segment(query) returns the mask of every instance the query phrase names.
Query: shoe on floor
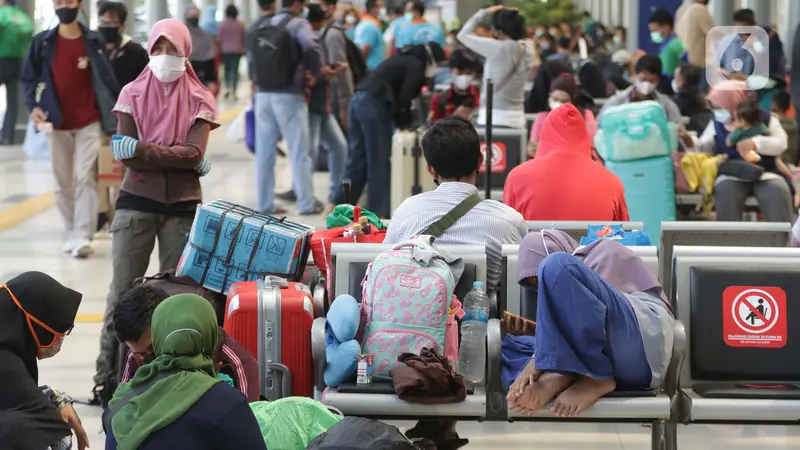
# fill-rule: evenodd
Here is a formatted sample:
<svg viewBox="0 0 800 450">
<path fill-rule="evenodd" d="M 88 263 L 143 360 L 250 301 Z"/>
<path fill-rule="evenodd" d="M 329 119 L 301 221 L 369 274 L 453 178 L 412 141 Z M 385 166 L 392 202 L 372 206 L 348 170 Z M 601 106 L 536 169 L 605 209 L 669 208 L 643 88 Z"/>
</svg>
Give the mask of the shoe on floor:
<svg viewBox="0 0 800 450">
<path fill-rule="evenodd" d="M 72 257 L 82 259 L 88 257 L 94 253 L 93 249 L 88 241 L 81 243 L 75 247 L 72 251 Z"/>
<path fill-rule="evenodd" d="M 289 190 L 285 192 L 278 193 L 274 196 L 279 200 L 289 202 L 296 202 L 297 198 L 293 190 Z"/>
<path fill-rule="evenodd" d="M 65 242 L 62 248 L 62 252 L 66 254 L 71 254 L 73 251 L 73 247 L 72 242 L 68 241 L 66 242 Z"/>
<path fill-rule="evenodd" d="M 316 215 L 320 215 L 325 209 L 325 205 L 320 201 L 316 199 L 315 200 L 314 208 L 312 211 L 302 212 L 298 211 L 298 215 L 303 216 Z"/>
</svg>

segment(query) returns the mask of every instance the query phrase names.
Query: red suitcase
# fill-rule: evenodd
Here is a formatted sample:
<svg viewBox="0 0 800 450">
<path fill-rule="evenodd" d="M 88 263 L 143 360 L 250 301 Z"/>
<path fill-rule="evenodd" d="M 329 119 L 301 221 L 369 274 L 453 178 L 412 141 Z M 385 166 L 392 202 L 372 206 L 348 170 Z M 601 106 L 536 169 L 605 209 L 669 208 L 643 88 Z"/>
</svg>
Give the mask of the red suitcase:
<svg viewBox="0 0 800 450">
<path fill-rule="evenodd" d="M 227 333 L 251 352 L 258 361 L 262 395 L 271 401 L 290 396 L 313 397 L 314 370 L 311 346 L 311 328 L 315 316 L 312 295 L 305 285 L 275 277 L 268 277 L 263 281 L 238 282 L 232 285 L 228 293 L 224 328 Z"/>
</svg>

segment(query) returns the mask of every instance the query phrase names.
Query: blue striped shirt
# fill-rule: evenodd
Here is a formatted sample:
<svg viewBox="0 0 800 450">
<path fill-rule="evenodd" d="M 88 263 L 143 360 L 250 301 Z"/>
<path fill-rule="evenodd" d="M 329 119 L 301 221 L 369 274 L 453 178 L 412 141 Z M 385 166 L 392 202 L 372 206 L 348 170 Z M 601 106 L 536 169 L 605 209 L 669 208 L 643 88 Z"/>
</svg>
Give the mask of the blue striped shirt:
<svg viewBox="0 0 800 450">
<path fill-rule="evenodd" d="M 502 252 L 502 245 L 519 244 L 527 233 L 527 225 L 522 215 L 510 207 L 494 200 L 485 200 L 474 208 L 436 240 L 437 244 L 485 245 L 487 253 L 487 281 L 490 289 L 495 289 L 501 278 Z M 478 194 L 478 190 L 474 185 L 458 182 L 447 182 L 441 184 L 436 190 L 422 193 L 407 199 L 399 206 L 392 216 L 384 243 L 398 243 L 419 234 L 454 208 L 470 195 Z"/>
</svg>

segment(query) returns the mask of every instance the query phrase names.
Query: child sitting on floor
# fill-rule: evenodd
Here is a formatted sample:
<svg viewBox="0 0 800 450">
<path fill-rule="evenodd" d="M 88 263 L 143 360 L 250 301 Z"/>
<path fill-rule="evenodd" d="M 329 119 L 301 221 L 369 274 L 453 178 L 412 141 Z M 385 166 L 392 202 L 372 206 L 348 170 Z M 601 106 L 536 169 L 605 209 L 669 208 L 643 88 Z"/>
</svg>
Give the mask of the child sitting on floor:
<svg viewBox="0 0 800 450">
<path fill-rule="evenodd" d="M 763 122 L 760 111 L 756 102 L 751 100 L 747 100 L 740 103 L 736 108 L 736 116 L 734 120 L 734 125 L 736 129 L 729 134 L 726 144 L 730 147 L 736 147 L 739 142 L 757 136 L 769 135 L 770 133 L 767 127 Z M 797 194 L 792 178 L 792 174 L 790 170 L 783 160 L 777 157 L 764 157 L 753 150 L 749 150 L 745 151 L 739 150 L 740 156 L 746 161 L 752 164 L 756 164 L 768 171 L 776 171 L 786 179 L 795 205 L 797 205 L 799 200 Z"/>
</svg>

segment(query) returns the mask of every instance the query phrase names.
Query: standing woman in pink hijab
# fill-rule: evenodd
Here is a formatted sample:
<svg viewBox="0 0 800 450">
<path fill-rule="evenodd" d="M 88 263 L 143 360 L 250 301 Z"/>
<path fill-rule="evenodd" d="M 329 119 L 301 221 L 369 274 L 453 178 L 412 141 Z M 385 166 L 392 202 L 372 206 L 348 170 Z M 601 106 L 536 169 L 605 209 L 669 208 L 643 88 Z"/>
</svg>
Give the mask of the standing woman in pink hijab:
<svg viewBox="0 0 800 450">
<path fill-rule="evenodd" d="M 114 306 L 122 292 L 129 288 L 135 279 L 145 275 L 157 238 L 161 272 L 175 270 L 192 224 L 196 208 L 203 198 L 199 177 L 208 173 L 210 166 L 204 157 L 210 131 L 219 126 L 213 97 L 200 81 L 188 61 L 192 51 L 192 40 L 187 26 L 174 18 L 158 21 L 152 28 L 148 44 L 150 59 L 148 66 L 137 79 L 124 87 L 114 109 L 118 122 L 118 134 L 114 135 L 110 145 L 114 158 L 122 162 L 127 169 L 116 206 L 116 214 L 111 226 L 112 240 L 113 276 L 108 296 L 101 339 L 101 351 L 97 361 L 96 392 L 101 399 L 110 394 L 101 395 L 113 365 L 116 341 L 110 329 Z"/>
</svg>

